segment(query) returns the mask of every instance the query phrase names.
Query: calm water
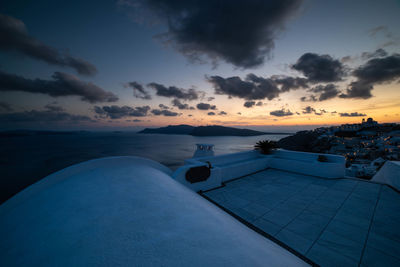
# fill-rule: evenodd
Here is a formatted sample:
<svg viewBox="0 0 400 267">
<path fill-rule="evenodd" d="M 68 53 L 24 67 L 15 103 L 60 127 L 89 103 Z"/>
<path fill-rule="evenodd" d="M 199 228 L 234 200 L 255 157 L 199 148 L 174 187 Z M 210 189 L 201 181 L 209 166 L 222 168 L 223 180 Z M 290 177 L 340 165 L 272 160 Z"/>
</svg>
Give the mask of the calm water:
<svg viewBox="0 0 400 267">
<path fill-rule="evenodd" d="M 250 137 L 195 137 L 187 135 L 152 135 L 129 133 L 94 133 L 85 132 L 81 133 L 56 135 L 43 135 L 16 137 L 0 137 L 0 203 L 29 185 L 56 171 L 77 163 L 91 159 L 112 156 L 134 155 L 153 159 L 173 169 L 183 165 L 183 160 L 192 157 L 196 143 L 208 143 L 215 144 L 215 155 L 238 152 L 252 149 L 255 143 L 260 140 L 280 140 L 285 135 L 269 135 Z"/>
</svg>

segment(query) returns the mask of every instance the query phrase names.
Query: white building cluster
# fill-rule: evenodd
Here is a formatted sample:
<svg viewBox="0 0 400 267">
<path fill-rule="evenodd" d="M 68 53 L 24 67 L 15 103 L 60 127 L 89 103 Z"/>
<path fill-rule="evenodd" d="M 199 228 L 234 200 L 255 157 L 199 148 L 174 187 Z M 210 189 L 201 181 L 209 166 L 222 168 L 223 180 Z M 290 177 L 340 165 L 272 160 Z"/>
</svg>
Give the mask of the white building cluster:
<svg viewBox="0 0 400 267">
<path fill-rule="evenodd" d="M 346 175 L 363 178 L 371 178 L 387 160 L 400 160 L 400 125 L 393 123 L 380 124 L 369 117 L 366 121 L 364 118 L 360 124 L 344 124 L 340 126 L 336 126 L 327 128 L 319 128 L 315 130 L 322 135 L 318 136 L 320 140 L 327 140 L 329 149 L 322 152 L 342 155 L 346 157 L 347 163 Z"/>
</svg>

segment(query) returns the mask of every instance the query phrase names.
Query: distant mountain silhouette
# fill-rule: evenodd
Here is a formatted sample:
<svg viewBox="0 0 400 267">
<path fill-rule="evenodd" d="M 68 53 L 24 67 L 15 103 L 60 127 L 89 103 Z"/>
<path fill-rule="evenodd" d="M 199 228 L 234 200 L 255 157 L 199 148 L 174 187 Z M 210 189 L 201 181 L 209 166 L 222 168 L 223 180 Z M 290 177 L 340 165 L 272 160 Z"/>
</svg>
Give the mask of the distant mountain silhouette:
<svg viewBox="0 0 400 267">
<path fill-rule="evenodd" d="M 263 132 L 247 129 L 240 129 L 231 127 L 217 126 L 200 126 L 196 127 L 188 125 L 170 125 L 166 127 L 156 128 L 146 128 L 138 133 L 151 134 L 181 134 L 197 136 L 253 136 L 269 134 L 287 134 L 285 133 L 269 133 Z"/>
<path fill-rule="evenodd" d="M 192 131 L 193 131 L 195 127 L 194 126 L 186 125 L 170 125 L 166 127 L 156 128 L 147 128 L 139 132 L 140 133 L 152 134 L 156 133 L 161 134 L 183 134 L 190 135 Z"/>
</svg>

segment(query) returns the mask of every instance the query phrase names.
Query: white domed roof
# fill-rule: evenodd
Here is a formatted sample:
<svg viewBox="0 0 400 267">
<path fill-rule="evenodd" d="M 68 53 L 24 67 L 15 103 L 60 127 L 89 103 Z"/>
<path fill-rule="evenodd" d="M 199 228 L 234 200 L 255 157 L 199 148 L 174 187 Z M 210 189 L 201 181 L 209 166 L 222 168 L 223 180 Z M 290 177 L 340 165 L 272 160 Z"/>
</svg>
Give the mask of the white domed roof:
<svg viewBox="0 0 400 267">
<path fill-rule="evenodd" d="M 136 157 L 115 157 L 89 161 L 65 169 L 49 176 L 18 194 L 0 206 L 0 256 L 3 266 L 144 266 L 184 266 L 193 265 L 197 266 L 218 265 L 257 266 L 261 265 L 280 266 L 306 265 L 303 261 L 279 246 L 243 225 L 218 208 L 172 179 L 168 168 L 156 162 Z"/>
</svg>

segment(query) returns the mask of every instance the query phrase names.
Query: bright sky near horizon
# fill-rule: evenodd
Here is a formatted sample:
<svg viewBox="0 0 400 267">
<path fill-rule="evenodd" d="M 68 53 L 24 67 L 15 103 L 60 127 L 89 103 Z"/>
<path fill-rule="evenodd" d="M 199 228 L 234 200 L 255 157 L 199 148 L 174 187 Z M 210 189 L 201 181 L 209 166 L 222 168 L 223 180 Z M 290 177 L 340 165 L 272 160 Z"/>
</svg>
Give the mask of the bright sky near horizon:
<svg viewBox="0 0 400 267">
<path fill-rule="evenodd" d="M 175 124 L 239 126 L 268 130 L 283 130 L 292 131 L 326 125 L 359 122 L 364 118 L 372 117 L 379 122 L 400 122 L 400 0 L 367 1 L 268 0 L 229 0 L 210 1 L 186 0 L 50 1 L 4 0 L 0 6 L 0 129 L 49 129 L 78 130 L 97 129 L 134 130 L 146 127 Z"/>
</svg>

